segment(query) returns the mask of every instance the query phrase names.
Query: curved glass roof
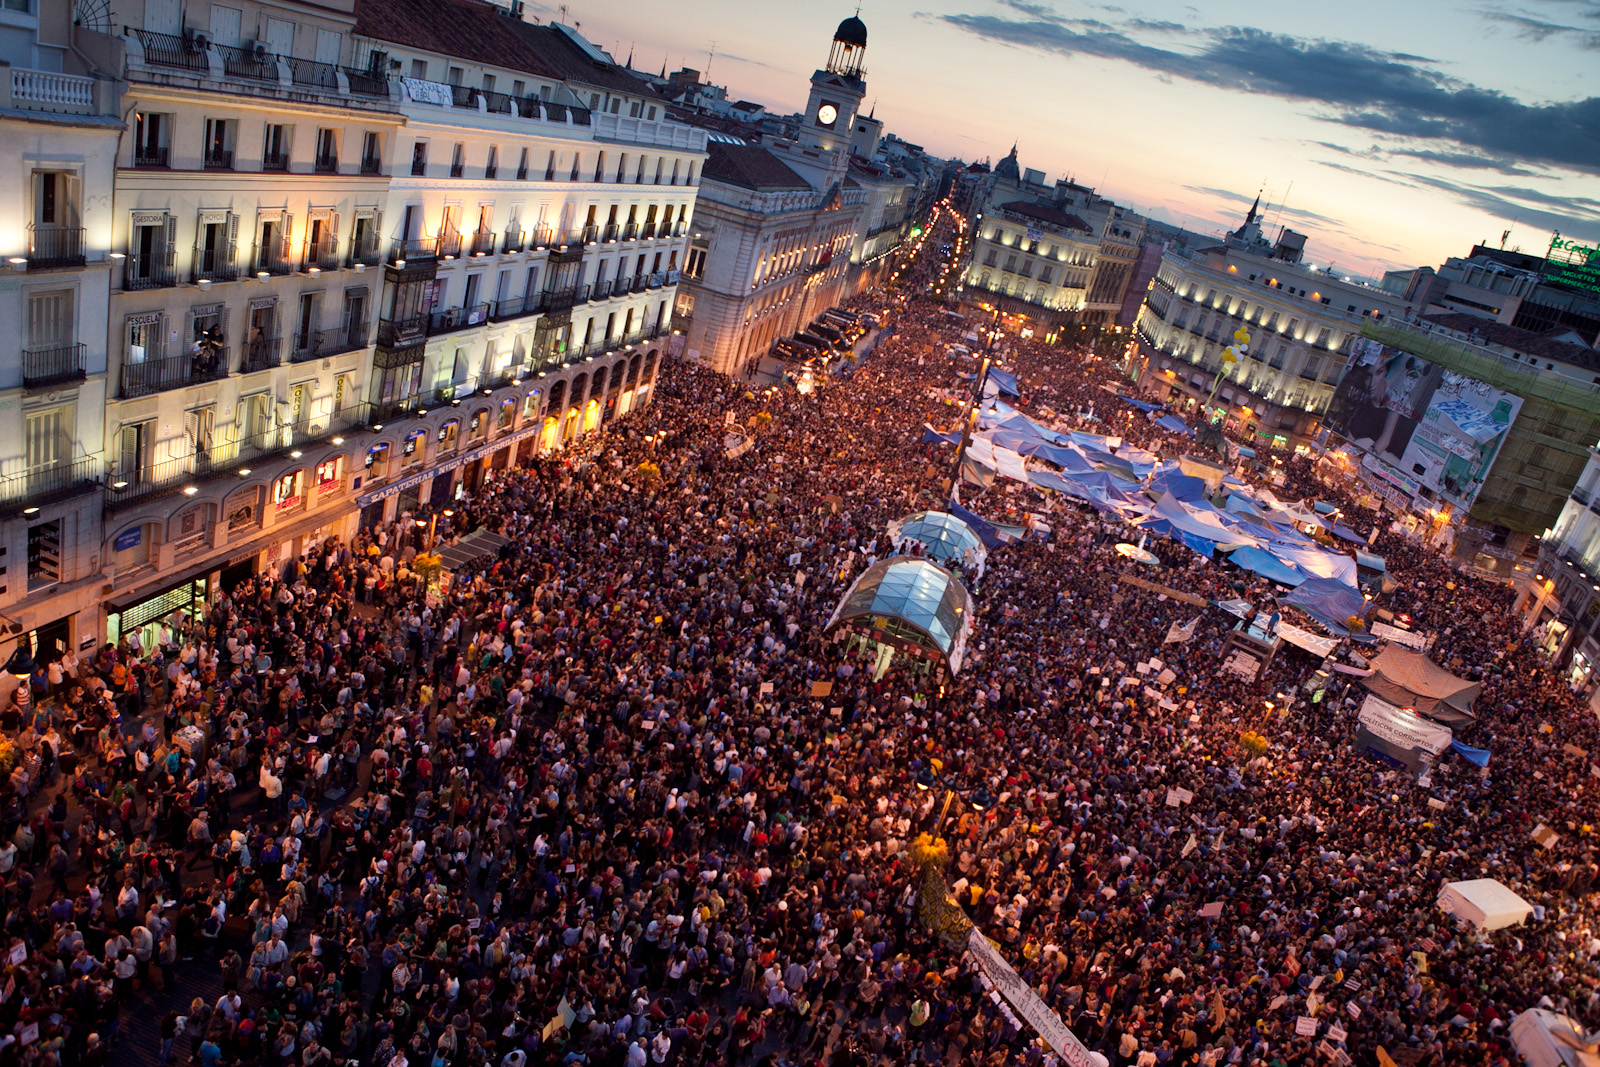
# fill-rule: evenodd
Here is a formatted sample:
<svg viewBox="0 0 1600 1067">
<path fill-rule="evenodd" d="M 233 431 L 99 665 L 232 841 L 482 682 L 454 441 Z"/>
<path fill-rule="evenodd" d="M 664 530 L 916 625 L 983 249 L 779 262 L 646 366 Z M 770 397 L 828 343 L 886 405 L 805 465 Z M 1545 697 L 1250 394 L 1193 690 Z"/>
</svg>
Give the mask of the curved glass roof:
<svg viewBox="0 0 1600 1067">
<path fill-rule="evenodd" d="M 953 672 L 959 671 L 971 619 L 971 600 L 965 588 L 948 572 L 925 560 L 898 557 L 877 562 L 858 577 L 837 607 L 828 625 L 829 630 L 841 622 L 864 616 L 878 615 L 902 621 L 927 638 L 930 646 L 945 656 Z"/>
<path fill-rule="evenodd" d="M 980 569 L 988 553 L 980 537 L 967 523 L 949 513 L 937 511 L 923 511 L 911 515 L 889 525 L 888 532 L 892 542 L 898 550 L 904 540 L 910 539 L 920 543 L 926 556 L 932 559 L 964 562 L 969 551 L 973 553 L 970 561 Z"/>
</svg>

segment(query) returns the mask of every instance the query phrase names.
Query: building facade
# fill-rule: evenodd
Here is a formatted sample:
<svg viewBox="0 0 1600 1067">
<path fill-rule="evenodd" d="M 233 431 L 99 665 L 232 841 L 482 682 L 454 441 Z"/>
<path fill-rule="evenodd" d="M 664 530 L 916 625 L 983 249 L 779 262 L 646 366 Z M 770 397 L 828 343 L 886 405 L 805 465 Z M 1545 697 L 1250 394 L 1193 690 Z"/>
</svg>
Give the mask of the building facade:
<svg viewBox="0 0 1600 1067">
<path fill-rule="evenodd" d="M 1586 465 L 1554 525 L 1540 542 L 1536 573 L 1522 589 L 1518 607 L 1525 612 L 1524 623 L 1546 655 L 1556 664 L 1576 691 L 1587 692 L 1600 712 L 1600 625 L 1600 449 L 1590 450 Z"/>
<path fill-rule="evenodd" d="M 723 136 L 712 137 L 678 308 L 685 321 L 686 353 L 723 373 L 738 373 L 765 355 L 775 341 L 801 330 L 822 312 L 850 294 L 851 256 L 861 238 L 868 193 L 851 175 L 850 148 L 855 122 L 865 91 L 862 70 L 867 34 L 859 19 L 849 18 L 838 26 L 825 67 L 813 73 L 808 104 L 796 136 L 754 144 Z"/>
<path fill-rule="evenodd" d="M 116 27 L 40 21 L 34 46 L 13 58 L 13 108 L 0 113 L 21 196 L 13 260 L 17 320 L 36 322 L 1 385 L 24 410 L 3 475 L 18 501 L 3 530 L 5 554 L 34 559 L 23 582 L 0 580 L 0 606 L 46 655 L 111 639 L 200 605 L 251 574 L 284 566 L 314 542 L 452 495 L 537 450 L 558 446 L 647 402 L 670 335 L 673 302 L 705 155 L 703 131 L 670 122 L 652 92 L 569 26 L 526 24 L 516 12 L 466 0 L 439 3 L 271 0 L 205 8 L 151 0 Z"/>
<path fill-rule="evenodd" d="M 120 44 L 91 25 L 77 25 L 71 5 L 34 0 L 4 4 L 0 47 L 0 141 L 0 272 L 0 319 L 12 324 L 0 352 L 0 660 L 21 649 L 42 660 L 95 641 L 105 561 L 101 543 L 101 483 L 106 457 L 104 412 L 107 392 L 107 306 L 114 275 L 114 170 L 123 124 L 120 111 Z"/>
<path fill-rule="evenodd" d="M 1315 436 L 1364 326 L 1404 318 L 1405 304 L 1398 294 L 1341 279 L 1303 264 L 1297 234 L 1272 245 L 1261 239 L 1253 208 L 1247 221 L 1226 243 L 1192 252 L 1175 246 L 1164 253 L 1136 323 L 1137 350 L 1129 374 L 1149 396 L 1173 403 L 1182 414 L 1196 413 L 1211 398 L 1212 409 L 1203 416 L 1271 448 L 1305 449 Z M 1252 335 L 1245 359 L 1225 370 L 1220 358 L 1241 325 Z"/>
</svg>

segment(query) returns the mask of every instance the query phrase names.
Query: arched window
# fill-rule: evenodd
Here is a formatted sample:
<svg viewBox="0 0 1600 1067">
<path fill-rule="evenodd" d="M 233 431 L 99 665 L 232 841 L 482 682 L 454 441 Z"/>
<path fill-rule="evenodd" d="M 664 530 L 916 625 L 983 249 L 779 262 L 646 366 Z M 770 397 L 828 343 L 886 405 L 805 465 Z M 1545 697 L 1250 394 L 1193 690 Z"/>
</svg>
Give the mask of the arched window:
<svg viewBox="0 0 1600 1067">
<path fill-rule="evenodd" d="M 403 444 L 401 463 L 402 467 L 410 467 L 423 462 L 425 449 L 424 440 L 426 435 L 424 430 L 416 430 L 408 434 Z"/>
<path fill-rule="evenodd" d="M 379 481 L 388 476 L 388 470 L 391 448 L 389 444 L 385 442 L 368 449 L 365 459 L 365 478 L 367 482 Z"/>
<path fill-rule="evenodd" d="M 469 432 L 471 440 L 481 440 L 487 437 L 490 414 L 488 408 L 480 408 L 471 415 Z"/>
<path fill-rule="evenodd" d="M 443 423 L 438 432 L 438 451 L 442 453 L 455 450 L 459 443 L 460 419 L 452 418 Z"/>
</svg>

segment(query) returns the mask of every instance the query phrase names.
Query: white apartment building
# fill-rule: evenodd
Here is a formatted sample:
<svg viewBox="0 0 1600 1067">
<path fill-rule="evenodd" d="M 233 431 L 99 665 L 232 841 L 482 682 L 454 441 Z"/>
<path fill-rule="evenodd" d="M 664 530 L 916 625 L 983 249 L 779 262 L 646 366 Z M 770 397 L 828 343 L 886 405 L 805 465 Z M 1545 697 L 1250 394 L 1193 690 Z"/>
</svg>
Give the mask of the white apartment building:
<svg viewBox="0 0 1600 1067">
<path fill-rule="evenodd" d="M 0 320 L 10 325 L 0 351 L 0 662 L 21 650 L 43 661 L 97 640 L 102 562 L 100 485 L 105 463 L 104 412 L 107 384 L 107 304 L 113 268 L 113 176 L 119 135 L 119 47 L 91 25 L 75 25 L 72 6 L 47 0 L 9 0 L 0 11 L 0 152 Z"/>
<path fill-rule="evenodd" d="M 378 226 L 387 195 L 387 157 L 403 121 L 386 80 L 353 68 L 354 0 L 312 4 L 289 0 L 203 5 L 151 0 L 125 23 L 127 127 L 119 149 L 111 244 L 117 261 L 110 304 L 108 451 L 103 556 L 107 569 L 107 640 L 209 598 L 216 588 L 292 557 L 314 538 L 348 530 L 351 482 L 361 471 L 352 429 L 361 423 L 375 303 L 380 292 Z"/>
<path fill-rule="evenodd" d="M 106 638 L 201 603 L 252 573 L 285 565 L 313 542 L 451 496 L 538 449 L 557 445 L 647 402 L 669 331 L 673 296 L 703 161 L 704 133 L 669 123 L 650 91 L 569 27 L 531 24 L 478 0 L 257 0 L 242 6 L 151 1 L 125 31 L 128 87 L 110 240 L 114 255 L 104 537 Z"/>
<path fill-rule="evenodd" d="M 462 481 L 473 485 L 486 462 L 460 464 L 463 449 L 482 445 L 492 427 L 513 426 L 526 451 L 559 445 L 646 402 L 671 331 L 671 314 L 705 152 L 705 132 L 667 121 L 664 105 L 647 86 L 566 25 L 531 25 L 492 4 L 399 2 L 363 5 L 358 26 L 364 68 L 394 74 L 404 129 L 391 157 L 388 202 L 383 214 L 384 276 L 372 375 L 365 393 L 379 437 L 368 446 L 367 470 L 406 472 L 404 478 L 369 478 L 358 501 L 367 522 L 423 501 L 448 499 Z"/>
<path fill-rule="evenodd" d="M 1404 319 L 1405 302 L 1393 292 L 1345 280 L 1300 263 L 1303 238 L 1289 230 L 1276 246 L 1262 240 L 1252 211 L 1245 224 L 1226 243 L 1194 251 L 1170 249 L 1164 255 L 1136 324 L 1139 351 L 1133 374 L 1146 394 L 1176 404 L 1182 413 L 1195 412 L 1212 393 L 1224 349 L 1234 343 L 1233 333 L 1243 325 L 1252 337 L 1244 360 L 1228 368 L 1206 417 L 1272 448 L 1303 447 L 1319 427 L 1363 324 Z"/>
</svg>

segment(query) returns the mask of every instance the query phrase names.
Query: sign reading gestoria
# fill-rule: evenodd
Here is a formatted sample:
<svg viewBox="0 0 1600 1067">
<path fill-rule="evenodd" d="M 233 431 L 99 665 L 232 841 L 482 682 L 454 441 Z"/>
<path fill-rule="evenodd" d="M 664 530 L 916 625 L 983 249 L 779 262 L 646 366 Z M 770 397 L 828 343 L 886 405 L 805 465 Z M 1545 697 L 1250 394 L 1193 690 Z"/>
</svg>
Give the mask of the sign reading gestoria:
<svg viewBox="0 0 1600 1067">
<path fill-rule="evenodd" d="M 1544 268 L 1544 276 L 1549 281 L 1593 292 L 1600 292 L 1600 248 L 1578 242 L 1554 232 Z"/>
</svg>

